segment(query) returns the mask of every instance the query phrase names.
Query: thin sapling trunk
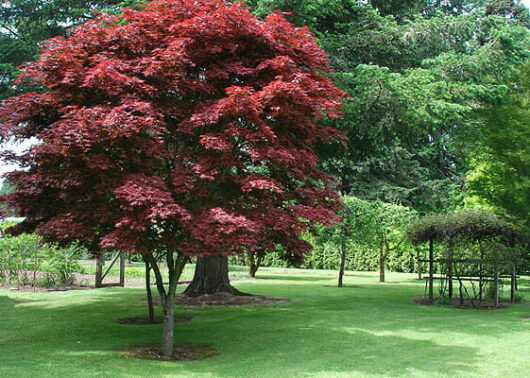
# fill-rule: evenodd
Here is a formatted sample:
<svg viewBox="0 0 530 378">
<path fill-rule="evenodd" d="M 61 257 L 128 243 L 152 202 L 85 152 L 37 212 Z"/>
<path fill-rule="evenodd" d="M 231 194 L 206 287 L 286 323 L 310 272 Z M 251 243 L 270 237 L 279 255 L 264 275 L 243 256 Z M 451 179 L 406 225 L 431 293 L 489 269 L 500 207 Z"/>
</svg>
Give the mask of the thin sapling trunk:
<svg viewBox="0 0 530 378">
<path fill-rule="evenodd" d="M 151 271 L 150 265 L 148 260 L 144 256 L 145 268 L 145 280 L 147 296 L 148 308 L 149 316 L 149 320 L 152 324 L 154 321 L 154 307 L 152 294 L 150 277 Z"/>
<path fill-rule="evenodd" d="M 182 273 L 184 267 L 187 261 L 187 257 L 178 254 L 175 261 L 172 250 L 166 251 L 166 257 L 169 279 L 169 285 L 167 289 L 164 287 L 163 280 L 160 270 L 152 254 L 146 254 L 149 260 L 149 263 L 155 273 L 156 283 L 161 299 L 163 310 L 163 330 L 161 348 L 162 355 L 167 358 L 172 358 L 174 351 L 174 312 L 175 298 L 177 283 Z"/>
<path fill-rule="evenodd" d="M 397 249 L 405 239 L 404 235 L 399 242 L 394 246 L 390 248 L 389 242 L 386 236 L 387 235 L 383 235 L 383 239 L 380 242 L 380 247 L 379 249 L 380 253 L 379 258 L 380 256 L 380 282 L 383 283 L 385 282 L 385 265 L 386 259 L 391 251 Z"/>
<path fill-rule="evenodd" d="M 259 252 L 257 251 L 248 251 L 247 256 L 247 261 L 249 269 L 249 277 L 251 278 L 255 278 L 256 273 L 261 265 L 262 257 L 261 257 Z"/>
<path fill-rule="evenodd" d="M 379 265 L 380 269 L 379 280 L 380 284 L 385 282 L 385 267 L 386 253 L 384 253 L 384 242 L 382 241 L 380 242 L 379 255 Z"/>
<path fill-rule="evenodd" d="M 346 249 L 346 245 L 345 238 L 343 238 L 341 248 L 341 257 L 339 274 L 338 287 L 342 287 L 343 285 L 343 280 L 345 265 Z"/>
</svg>

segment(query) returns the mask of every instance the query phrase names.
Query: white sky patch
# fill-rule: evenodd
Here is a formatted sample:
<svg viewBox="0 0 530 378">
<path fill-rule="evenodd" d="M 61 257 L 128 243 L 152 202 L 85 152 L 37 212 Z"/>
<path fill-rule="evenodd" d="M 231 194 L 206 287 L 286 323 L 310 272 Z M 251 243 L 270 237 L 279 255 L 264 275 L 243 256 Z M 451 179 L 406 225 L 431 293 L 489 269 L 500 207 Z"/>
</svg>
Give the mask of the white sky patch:
<svg viewBox="0 0 530 378">
<path fill-rule="evenodd" d="M 14 151 L 18 155 L 23 153 L 30 147 L 38 143 L 38 141 L 35 137 L 21 142 L 10 141 L 1 146 L 0 147 L 0 151 L 4 151 L 9 150 Z M 3 161 L 0 161 L 0 175 L 3 175 L 4 173 L 12 171 L 18 168 L 18 166 L 13 164 L 8 164 Z M 3 182 L 5 178 L 0 177 L 0 187 Z"/>
</svg>

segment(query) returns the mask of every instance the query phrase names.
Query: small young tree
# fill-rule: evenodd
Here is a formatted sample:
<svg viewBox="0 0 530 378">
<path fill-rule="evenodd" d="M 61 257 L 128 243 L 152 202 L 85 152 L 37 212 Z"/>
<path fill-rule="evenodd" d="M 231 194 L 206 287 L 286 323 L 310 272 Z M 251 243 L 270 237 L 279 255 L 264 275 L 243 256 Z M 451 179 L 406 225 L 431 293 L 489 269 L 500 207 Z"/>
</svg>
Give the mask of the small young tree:
<svg viewBox="0 0 530 378">
<path fill-rule="evenodd" d="M 218 0 L 156 0 L 139 10 L 127 9 L 119 16 L 104 15 L 73 30 L 70 36 L 48 40 L 38 61 L 25 65 L 17 82 L 32 81 L 47 89 L 5 100 L 0 107 L 1 140 L 36 138 L 41 142 L 21 156 L 5 152 L 3 159 L 20 164 L 24 169 L 8 174 L 15 189 L 4 201 L 26 219 L 9 231 L 15 233 L 34 230 L 48 241 L 61 244 L 82 243 L 91 251 L 111 249 L 141 253 L 153 269 L 164 312 L 162 351 L 167 358 L 173 354 L 174 299 L 177 282 L 189 256 L 228 255 L 263 246 L 279 245 L 301 257 L 312 248 L 298 237 L 314 222 L 333 223 L 339 200 L 330 186 L 331 178 L 317 169 L 318 159 L 313 149 L 316 142 L 337 139 L 338 131 L 318 124 L 323 115 L 338 116 L 343 95 L 323 73 L 330 71 L 326 57 L 306 28 L 295 28 L 276 12 L 260 22 L 241 3 L 231 4 Z M 169 285 L 165 288 L 157 258 L 159 254 L 168 265 Z"/>
<path fill-rule="evenodd" d="M 414 217 L 414 211 L 406 207 L 394 204 L 375 202 L 373 223 L 375 224 L 373 229 L 378 242 L 379 252 L 380 282 L 385 282 L 385 268 L 386 260 L 391 251 L 396 250 L 406 239 L 406 228 L 410 223 Z"/>
<path fill-rule="evenodd" d="M 340 214 L 343 223 L 338 227 L 325 227 L 320 231 L 321 236 L 316 238 L 313 242 L 321 245 L 332 244 L 335 250 L 340 250 L 341 258 L 338 287 L 341 287 L 348 245 L 364 246 L 370 249 L 377 250 L 379 255 L 380 282 L 385 282 L 385 265 L 390 252 L 398 248 L 405 240 L 405 233 L 406 227 L 415 216 L 415 212 L 407 207 L 376 201 L 370 201 L 362 200 L 353 196 L 343 196 L 342 200 L 345 205 Z"/>
<path fill-rule="evenodd" d="M 256 273 L 260 267 L 264 260 L 268 254 L 275 254 L 275 256 L 285 264 L 289 264 L 291 266 L 299 267 L 304 260 L 305 255 L 301 255 L 293 251 L 286 250 L 277 244 L 274 248 L 276 249 L 266 249 L 263 247 L 259 247 L 254 250 L 248 249 L 245 256 L 249 271 L 249 277 L 255 278 Z M 304 239 L 308 239 L 305 236 Z"/>
<path fill-rule="evenodd" d="M 377 201 L 367 201 L 352 197 L 348 197 L 345 201 L 348 210 L 350 214 L 344 218 L 350 222 L 346 227 L 349 231 L 349 237 L 354 239 L 356 243 L 378 249 L 379 255 L 379 271 L 380 273 L 379 282 L 385 282 L 385 265 L 390 252 L 398 248 L 405 239 L 405 228 L 414 216 L 414 211 L 404 206 Z"/>
</svg>

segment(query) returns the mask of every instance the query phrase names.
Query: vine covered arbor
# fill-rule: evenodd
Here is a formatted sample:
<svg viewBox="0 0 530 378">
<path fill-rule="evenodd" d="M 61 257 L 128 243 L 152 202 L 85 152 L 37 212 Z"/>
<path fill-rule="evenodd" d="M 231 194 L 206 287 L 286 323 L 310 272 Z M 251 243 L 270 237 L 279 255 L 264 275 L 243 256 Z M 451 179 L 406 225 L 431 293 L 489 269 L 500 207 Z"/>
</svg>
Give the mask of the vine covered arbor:
<svg viewBox="0 0 530 378">
<path fill-rule="evenodd" d="M 498 308 L 500 299 L 499 291 L 506 279 L 510 280 L 510 303 L 517 301 L 517 275 L 524 269 L 528 251 L 528 240 L 516 226 L 488 211 L 464 209 L 447 214 L 428 215 L 414 222 L 409 229 L 408 236 L 412 243 L 417 245 L 428 243 L 429 247 L 428 258 L 419 259 L 418 263 L 428 263 L 428 274 L 425 278 L 429 304 L 434 302 L 434 280 L 439 282 L 439 299 L 447 298 L 452 302 L 458 290 L 459 305 L 467 304 L 475 308 L 487 307 L 486 300 L 493 300 L 493 307 Z M 435 243 L 441 247 L 435 254 Z"/>
</svg>

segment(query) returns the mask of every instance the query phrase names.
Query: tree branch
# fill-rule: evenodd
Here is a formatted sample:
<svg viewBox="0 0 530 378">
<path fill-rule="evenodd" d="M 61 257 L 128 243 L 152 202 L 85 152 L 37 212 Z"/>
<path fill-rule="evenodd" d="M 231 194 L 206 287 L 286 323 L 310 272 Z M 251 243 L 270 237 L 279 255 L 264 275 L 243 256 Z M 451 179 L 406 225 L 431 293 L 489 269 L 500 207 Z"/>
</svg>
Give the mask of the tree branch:
<svg viewBox="0 0 530 378">
<path fill-rule="evenodd" d="M 157 288 L 161 297 L 162 301 L 164 302 L 167 295 L 164 287 L 163 280 L 159 267 L 151 252 L 144 254 L 144 256 L 149 263 L 155 274 Z"/>
</svg>

